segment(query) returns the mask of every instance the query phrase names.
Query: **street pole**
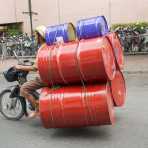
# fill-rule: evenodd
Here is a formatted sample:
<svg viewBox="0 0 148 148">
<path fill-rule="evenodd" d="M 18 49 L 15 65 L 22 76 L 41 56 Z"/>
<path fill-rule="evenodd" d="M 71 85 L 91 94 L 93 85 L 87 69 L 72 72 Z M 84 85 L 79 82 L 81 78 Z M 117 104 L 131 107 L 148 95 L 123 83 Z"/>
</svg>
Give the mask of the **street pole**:
<svg viewBox="0 0 148 148">
<path fill-rule="evenodd" d="M 29 15 L 30 21 L 30 25 L 31 35 L 33 38 L 33 19 L 32 21 L 33 15 L 38 15 L 38 13 L 37 12 L 33 12 L 32 9 L 32 4 L 31 0 L 28 0 L 28 10 L 30 11 L 24 12 L 21 13 Z"/>
<path fill-rule="evenodd" d="M 32 14 L 32 5 L 31 0 L 28 0 L 29 13 L 30 21 L 31 36 L 33 37 L 33 27 Z"/>
</svg>

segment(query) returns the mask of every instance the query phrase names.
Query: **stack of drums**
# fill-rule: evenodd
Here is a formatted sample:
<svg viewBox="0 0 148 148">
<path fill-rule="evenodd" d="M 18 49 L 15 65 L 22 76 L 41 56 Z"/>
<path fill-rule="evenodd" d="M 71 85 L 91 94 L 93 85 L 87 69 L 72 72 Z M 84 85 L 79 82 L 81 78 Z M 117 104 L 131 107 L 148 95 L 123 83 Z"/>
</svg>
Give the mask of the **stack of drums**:
<svg viewBox="0 0 148 148">
<path fill-rule="evenodd" d="M 114 106 L 123 106 L 125 102 L 125 96 L 126 92 L 125 83 L 124 77 L 122 73 L 123 65 L 123 52 L 121 44 L 119 39 L 116 33 L 110 33 L 108 27 L 106 20 L 104 16 L 99 16 L 101 17 L 97 17 L 84 20 L 78 21 L 76 29 L 77 34 L 72 24 L 70 23 L 53 27 L 48 27 L 46 33 L 46 39 L 47 45 L 40 49 L 37 56 L 38 60 L 38 67 L 40 76 L 43 82 L 45 82 L 50 87 L 46 88 L 43 88 L 41 93 L 39 107 L 41 120 L 45 128 L 61 128 L 80 127 L 113 124 L 115 120 L 114 110 Z M 63 42 L 59 44 L 55 44 L 55 38 L 62 38 Z M 76 33 L 79 40 L 75 40 L 76 38 Z M 71 25 L 71 27 L 67 26 Z"/>
</svg>

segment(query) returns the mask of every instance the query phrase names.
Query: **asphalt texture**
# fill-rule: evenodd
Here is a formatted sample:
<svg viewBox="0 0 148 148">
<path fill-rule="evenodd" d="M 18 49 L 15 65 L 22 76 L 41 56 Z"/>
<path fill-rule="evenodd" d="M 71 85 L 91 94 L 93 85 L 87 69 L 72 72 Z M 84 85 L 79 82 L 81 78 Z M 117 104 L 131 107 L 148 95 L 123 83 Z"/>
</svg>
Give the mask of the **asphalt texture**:
<svg viewBox="0 0 148 148">
<path fill-rule="evenodd" d="M 127 98 L 125 106 L 121 108 L 116 108 L 116 122 L 114 126 L 103 126 L 86 128 L 76 129 L 45 129 L 43 128 L 39 118 L 38 119 L 30 120 L 24 118 L 20 121 L 15 122 L 7 120 L 0 115 L 0 148 L 47 148 L 51 147 L 58 148 L 83 148 L 81 147 L 90 148 L 148 148 L 148 73 L 138 73 L 134 74 L 125 74 L 127 86 Z M 1 76 L 0 79 L 0 91 L 6 87 L 12 84 L 8 84 Z"/>
<path fill-rule="evenodd" d="M 0 113 L 0 148 L 60 148 L 83 148 L 81 147 L 90 148 L 148 148 L 148 71 L 138 72 L 125 72 L 126 83 L 127 87 L 127 94 L 126 103 L 124 107 L 115 109 L 116 115 L 116 122 L 114 126 L 104 126 L 92 127 L 77 129 L 44 129 L 41 122 L 39 118 L 38 119 L 30 120 L 24 118 L 20 121 L 15 122 L 6 120 Z M 7 82 L 0 75 L 0 91 L 6 87 L 12 84 Z"/>
</svg>

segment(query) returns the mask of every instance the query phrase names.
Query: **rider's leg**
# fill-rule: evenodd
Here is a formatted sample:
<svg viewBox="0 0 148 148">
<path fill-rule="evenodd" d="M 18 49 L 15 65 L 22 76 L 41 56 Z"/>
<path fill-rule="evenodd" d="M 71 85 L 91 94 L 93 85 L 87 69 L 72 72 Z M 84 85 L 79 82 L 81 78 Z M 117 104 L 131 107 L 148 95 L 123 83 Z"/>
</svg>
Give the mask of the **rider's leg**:
<svg viewBox="0 0 148 148">
<path fill-rule="evenodd" d="M 22 85 L 20 90 L 21 96 L 22 96 L 30 102 L 33 106 L 34 107 L 37 109 L 38 104 L 38 100 L 37 102 L 34 96 L 33 97 L 33 92 L 34 92 L 39 89 L 43 87 L 46 87 L 47 85 L 43 83 L 40 79 L 41 78 L 36 78 L 35 80 L 31 80 L 27 82 Z"/>
</svg>

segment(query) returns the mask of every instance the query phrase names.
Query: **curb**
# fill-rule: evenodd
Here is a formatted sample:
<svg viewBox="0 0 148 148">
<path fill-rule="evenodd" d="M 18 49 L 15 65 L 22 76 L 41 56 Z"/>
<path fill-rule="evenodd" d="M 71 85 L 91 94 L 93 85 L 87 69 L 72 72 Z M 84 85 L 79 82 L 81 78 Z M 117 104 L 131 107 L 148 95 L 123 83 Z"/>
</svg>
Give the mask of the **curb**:
<svg viewBox="0 0 148 148">
<path fill-rule="evenodd" d="M 122 73 L 127 74 L 141 74 L 148 73 L 148 71 L 125 71 Z"/>
<path fill-rule="evenodd" d="M 144 55 L 148 55 L 148 52 L 130 52 L 132 53 L 128 52 L 130 53 L 126 52 L 128 53 L 124 53 L 124 56 L 133 56 Z"/>
</svg>

